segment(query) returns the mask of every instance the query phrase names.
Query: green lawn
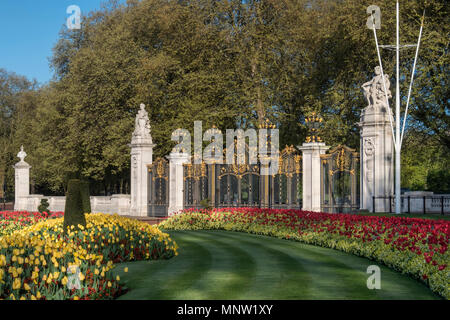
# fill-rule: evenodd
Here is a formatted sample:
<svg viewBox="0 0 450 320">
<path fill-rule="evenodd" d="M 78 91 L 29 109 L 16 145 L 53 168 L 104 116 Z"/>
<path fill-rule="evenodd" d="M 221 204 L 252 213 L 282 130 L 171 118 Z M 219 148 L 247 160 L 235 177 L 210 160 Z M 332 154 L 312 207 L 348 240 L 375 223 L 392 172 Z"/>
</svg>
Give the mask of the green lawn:
<svg viewBox="0 0 450 320">
<path fill-rule="evenodd" d="M 179 255 L 169 260 L 136 262 L 117 265 L 116 271 L 130 291 L 119 299 L 144 299 L 165 300 L 171 299 L 192 300 L 221 299 L 227 300 L 236 299 L 440 299 L 423 284 L 406 276 L 381 266 L 381 290 L 368 290 L 366 284 L 368 276 L 366 272 L 368 266 L 374 264 L 369 260 L 330 249 L 313 246 L 291 241 L 241 233 L 221 231 L 172 231 L 170 233 L 180 246 Z M 130 272 L 124 273 L 123 268 L 128 267 Z"/>
</svg>

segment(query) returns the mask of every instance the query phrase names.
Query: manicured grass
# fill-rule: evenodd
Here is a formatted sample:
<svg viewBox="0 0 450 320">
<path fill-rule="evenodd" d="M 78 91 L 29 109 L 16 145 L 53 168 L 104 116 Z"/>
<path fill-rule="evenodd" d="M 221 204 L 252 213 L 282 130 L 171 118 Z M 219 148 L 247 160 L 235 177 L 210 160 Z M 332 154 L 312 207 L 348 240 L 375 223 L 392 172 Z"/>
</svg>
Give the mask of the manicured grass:
<svg viewBox="0 0 450 320">
<path fill-rule="evenodd" d="M 147 299 L 162 300 L 171 299 L 192 300 L 221 299 L 227 300 L 236 299 L 440 299 L 433 293 L 422 283 L 382 266 L 381 267 L 381 290 L 368 290 L 366 283 L 369 276 L 366 272 L 368 265 L 376 264 L 367 259 L 358 257 L 335 250 L 308 245 L 292 241 L 241 233 L 221 231 L 171 231 L 170 234 L 180 247 L 178 256 L 169 260 L 147 261 L 119 264 L 115 271 L 130 291 L 119 299 Z M 130 272 L 124 273 L 124 267 L 128 267 Z"/>
<path fill-rule="evenodd" d="M 431 213 L 423 214 L 417 214 L 419 213 L 409 214 L 405 213 L 405 214 L 396 215 L 395 213 L 375 213 L 361 212 L 357 214 L 359 215 L 368 216 L 376 216 L 391 217 L 395 217 L 416 218 L 426 219 L 441 220 L 450 220 L 450 214 L 440 215 L 442 214 L 429 214 Z"/>
</svg>

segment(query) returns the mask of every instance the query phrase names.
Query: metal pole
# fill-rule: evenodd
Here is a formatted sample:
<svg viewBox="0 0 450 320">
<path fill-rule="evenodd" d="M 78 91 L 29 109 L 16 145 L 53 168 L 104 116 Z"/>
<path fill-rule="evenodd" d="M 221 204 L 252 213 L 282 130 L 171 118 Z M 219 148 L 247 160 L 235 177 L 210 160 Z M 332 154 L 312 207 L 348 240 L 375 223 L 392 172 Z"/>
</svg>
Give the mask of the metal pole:
<svg viewBox="0 0 450 320">
<path fill-rule="evenodd" d="M 372 203 L 373 201 L 372 205 L 373 203 L 373 208 L 372 209 L 373 213 L 377 212 L 375 210 L 375 196 L 373 196 Z"/>
<path fill-rule="evenodd" d="M 396 201 L 395 205 L 396 209 L 396 214 L 401 214 L 401 189 L 400 185 L 401 181 L 400 173 L 401 167 L 400 157 L 401 153 L 400 136 L 400 79 L 400 70 L 399 72 L 400 64 L 400 58 L 399 19 L 399 3 L 397 0 L 396 7 L 396 61 L 397 65 L 396 70 L 396 127 L 395 134 L 396 132 L 396 139 L 395 139 L 397 146 L 395 150 L 396 154 L 395 165 L 396 169 L 395 182 L 396 191 L 395 193 Z"/>
<path fill-rule="evenodd" d="M 424 23 L 425 13 L 425 9 L 422 17 L 421 24 L 421 25 L 419 33 L 418 41 L 416 49 L 415 57 L 413 65 L 413 69 L 412 71 L 410 84 L 408 94 L 406 107 L 405 112 L 402 129 L 401 135 L 400 146 L 402 145 L 405 129 L 409 106 L 412 88 L 412 87 L 414 80 L 414 75 L 415 73 L 417 60 L 420 47 L 421 40 Z"/>
</svg>

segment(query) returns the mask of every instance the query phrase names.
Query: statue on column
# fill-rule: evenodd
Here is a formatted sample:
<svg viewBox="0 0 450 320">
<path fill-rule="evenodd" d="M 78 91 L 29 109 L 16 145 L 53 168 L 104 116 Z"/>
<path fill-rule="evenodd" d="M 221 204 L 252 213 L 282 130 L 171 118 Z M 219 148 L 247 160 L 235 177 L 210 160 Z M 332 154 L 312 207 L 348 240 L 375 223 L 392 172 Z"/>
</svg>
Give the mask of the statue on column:
<svg viewBox="0 0 450 320">
<path fill-rule="evenodd" d="M 135 130 L 133 134 L 133 138 L 135 137 L 146 138 L 150 138 L 151 140 L 151 133 L 150 135 L 151 128 L 148 113 L 145 109 L 145 105 L 141 103 L 140 108 L 140 109 L 136 117 L 135 124 Z"/>
<path fill-rule="evenodd" d="M 24 148 L 22 144 L 20 152 L 17 155 L 17 156 L 20 160 L 20 162 L 24 162 L 24 160 L 27 155 L 25 151 L 24 152 Z"/>
<path fill-rule="evenodd" d="M 393 98 L 390 89 L 389 91 L 390 86 L 389 75 L 386 74 L 384 75 L 385 85 L 383 83 L 383 78 L 381 74 L 381 69 L 378 65 L 375 69 L 375 74 L 374 78 L 370 81 L 363 84 L 362 87 L 364 91 L 364 96 L 368 103 L 366 110 L 372 109 L 375 111 L 383 111 L 387 110 L 388 105 L 386 99 L 386 93 L 388 98 Z M 385 92 L 385 88 L 387 92 Z"/>
</svg>

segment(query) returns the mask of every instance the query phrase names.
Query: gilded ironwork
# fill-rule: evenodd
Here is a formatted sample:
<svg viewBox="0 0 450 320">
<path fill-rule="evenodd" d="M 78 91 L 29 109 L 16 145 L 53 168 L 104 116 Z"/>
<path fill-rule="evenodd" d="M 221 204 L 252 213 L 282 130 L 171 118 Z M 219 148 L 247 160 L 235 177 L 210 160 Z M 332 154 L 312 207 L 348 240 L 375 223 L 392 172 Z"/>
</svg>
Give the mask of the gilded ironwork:
<svg viewBox="0 0 450 320">
<path fill-rule="evenodd" d="M 330 150 L 328 154 L 322 155 L 320 156 L 322 160 L 322 164 L 325 165 L 330 161 L 332 162 L 332 167 L 329 173 L 331 176 L 338 172 L 345 172 L 354 173 L 353 163 L 355 159 L 359 158 L 358 152 L 357 154 L 354 149 L 349 148 L 345 146 L 340 145 Z"/>
<path fill-rule="evenodd" d="M 154 180 L 157 178 L 162 178 L 167 180 L 168 179 L 168 175 L 169 165 L 168 161 L 163 158 L 157 158 L 152 164 L 148 166 L 148 172 L 153 174 L 152 175 L 152 179 Z"/>
<path fill-rule="evenodd" d="M 168 188 L 169 180 L 169 163 L 166 159 L 162 158 L 158 158 L 152 163 L 154 164 L 148 166 L 149 182 L 148 196 L 149 204 L 149 216 L 166 216 L 168 207 L 169 198 L 168 196 L 169 192 Z"/>
<path fill-rule="evenodd" d="M 282 175 L 286 175 L 287 177 L 292 178 L 296 174 L 301 174 L 301 155 L 296 154 L 296 149 L 292 146 L 286 146 L 284 150 L 281 153 L 279 159 L 279 169 L 278 174 Z"/>
<path fill-rule="evenodd" d="M 323 121 L 322 117 L 314 112 L 313 111 L 310 115 L 305 118 L 305 122 L 309 129 L 309 136 L 306 137 L 306 141 L 307 143 L 318 142 L 322 142 L 322 140 L 320 136 L 319 135 L 319 130 Z"/>
<path fill-rule="evenodd" d="M 202 164 L 195 164 L 187 163 L 189 164 L 184 164 L 185 169 L 184 180 L 189 179 L 199 180 L 207 176 L 207 166 L 205 162 L 200 163 Z"/>
<path fill-rule="evenodd" d="M 272 176 L 265 175 L 261 177 L 261 172 L 263 160 L 259 159 L 257 164 L 249 164 L 249 146 L 245 144 L 245 156 L 242 164 L 238 159 L 236 150 L 239 146 L 235 143 L 234 161 L 230 164 L 226 164 L 226 148 L 223 155 L 223 163 L 185 164 L 184 169 L 184 208 L 198 208 L 205 199 L 212 206 L 217 208 L 242 206 L 246 207 L 279 208 L 301 208 L 302 190 L 301 192 L 302 157 L 294 146 L 287 146 L 281 151 L 267 156 L 271 158 L 276 156 L 279 161 L 279 169 L 277 174 Z M 266 125 L 271 128 L 271 125 Z"/>
<path fill-rule="evenodd" d="M 359 161 L 359 155 L 355 150 L 345 146 L 340 145 L 330 150 L 327 154 L 320 155 L 322 166 L 321 174 L 322 184 L 321 192 L 322 210 L 325 212 L 350 212 L 359 209 L 358 196 L 359 189 L 357 185 L 357 176 Z"/>
</svg>

